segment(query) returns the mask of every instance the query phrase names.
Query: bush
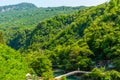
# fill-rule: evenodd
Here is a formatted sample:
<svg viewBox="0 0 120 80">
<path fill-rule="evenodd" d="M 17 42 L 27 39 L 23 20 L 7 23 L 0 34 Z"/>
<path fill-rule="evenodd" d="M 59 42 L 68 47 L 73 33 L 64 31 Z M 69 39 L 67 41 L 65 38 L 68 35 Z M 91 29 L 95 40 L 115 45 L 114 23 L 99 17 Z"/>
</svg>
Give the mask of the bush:
<svg viewBox="0 0 120 80">
<path fill-rule="evenodd" d="M 19 53 L 12 49 L 4 45 L 0 44 L 0 80 L 25 80 L 26 78 L 26 73 L 28 73 L 28 67 L 26 61 L 21 57 L 20 53 Z"/>
<path fill-rule="evenodd" d="M 60 78 L 62 79 L 60 80 L 67 80 L 65 76 L 64 76 Z"/>
</svg>

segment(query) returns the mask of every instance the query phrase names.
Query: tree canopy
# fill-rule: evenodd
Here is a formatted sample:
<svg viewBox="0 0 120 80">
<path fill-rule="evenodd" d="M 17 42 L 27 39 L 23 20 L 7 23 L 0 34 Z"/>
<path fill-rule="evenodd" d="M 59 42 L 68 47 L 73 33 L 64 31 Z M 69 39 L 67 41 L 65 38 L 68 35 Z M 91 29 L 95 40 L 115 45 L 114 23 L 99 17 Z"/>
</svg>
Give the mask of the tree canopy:
<svg viewBox="0 0 120 80">
<path fill-rule="evenodd" d="M 25 80 L 26 78 L 26 74 L 27 74 L 29 70 L 28 71 L 28 66 L 26 60 L 25 59 L 21 57 L 20 53 L 12 49 L 7 46 L 0 44 L 0 73 L 1 71 L 0 75 L 0 79 L 3 80 L 14 80 L 18 79 L 21 80 Z"/>
</svg>

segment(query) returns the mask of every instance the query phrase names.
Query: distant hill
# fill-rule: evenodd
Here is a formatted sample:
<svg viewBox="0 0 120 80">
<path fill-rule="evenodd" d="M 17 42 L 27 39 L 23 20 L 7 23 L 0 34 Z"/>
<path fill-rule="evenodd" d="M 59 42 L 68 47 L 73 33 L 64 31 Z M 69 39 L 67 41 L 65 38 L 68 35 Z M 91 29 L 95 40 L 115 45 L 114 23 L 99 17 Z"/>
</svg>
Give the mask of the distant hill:
<svg viewBox="0 0 120 80">
<path fill-rule="evenodd" d="M 30 3 L 19 3 L 21 4 L 12 5 L 4 6 L 0 6 L 0 12 L 7 12 L 15 10 L 17 11 L 22 10 L 26 10 L 34 8 L 37 8 L 34 4 Z"/>
<path fill-rule="evenodd" d="M 45 8 L 39 7 L 41 8 L 36 7 L 34 4 L 28 3 L 21 3 L 21 4 L 6 6 L 0 7 L 1 12 L 0 13 L 0 30 L 4 31 L 4 33 L 7 40 L 10 36 L 11 39 L 11 37 L 17 30 L 22 29 L 28 29 L 33 28 L 40 22 L 44 20 L 52 17 L 55 16 L 63 14 L 70 14 L 76 11 L 81 10 L 87 7 L 83 6 L 77 7 L 67 7 L 63 6 L 59 7 L 51 7 Z"/>
<path fill-rule="evenodd" d="M 14 8 L 11 8 L 11 10 L 7 10 L 8 9 L 10 8 L 7 8 L 6 7 L 7 12 L 1 12 L 0 15 L 0 30 L 5 30 L 9 28 L 24 28 L 36 26 L 39 22 L 45 19 L 52 17 L 56 15 L 65 14 L 69 14 L 77 10 L 80 10 L 85 8 L 84 6 L 76 7 L 64 7 L 66 6 L 58 7 L 54 7 L 42 8 L 38 8 L 36 7 L 32 4 L 25 3 L 21 3 L 23 4 L 15 5 L 11 6 L 13 5 L 9 6 L 12 7 Z M 34 6 L 32 7 L 31 7 L 32 5 Z M 7 7 L 8 7 L 8 6 L 4 6 Z M 15 7 L 13 6 L 17 6 Z"/>
</svg>

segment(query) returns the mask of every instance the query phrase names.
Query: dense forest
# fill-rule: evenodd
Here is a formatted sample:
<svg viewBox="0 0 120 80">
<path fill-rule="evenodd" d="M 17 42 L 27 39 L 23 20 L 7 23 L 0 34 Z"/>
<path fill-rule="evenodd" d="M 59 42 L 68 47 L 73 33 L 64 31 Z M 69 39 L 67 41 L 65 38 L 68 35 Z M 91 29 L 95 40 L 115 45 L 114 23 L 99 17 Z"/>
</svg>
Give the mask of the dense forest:
<svg viewBox="0 0 120 80">
<path fill-rule="evenodd" d="M 8 29 L 13 28 L 11 29 L 21 28 L 21 27 L 23 28 L 32 27 L 36 26 L 39 22 L 43 20 L 54 16 L 60 14 L 66 14 L 71 13 L 77 10 L 79 10 L 85 8 L 84 6 L 76 7 L 67 7 L 63 6 L 59 7 L 51 7 L 45 8 L 39 7 L 41 8 L 36 7 L 34 4 L 28 3 L 21 3 L 21 4 L 6 6 L 0 7 L 0 27 L 1 25 L 0 29 L 5 30 L 7 29 L 5 28 L 10 28 Z"/>
<path fill-rule="evenodd" d="M 38 23 L 44 20 L 54 16 L 57 15 L 64 14 L 68 14 L 78 10 L 80 10 L 86 7 L 82 6 L 78 7 L 67 7 L 63 6 L 59 7 L 50 7 L 44 8 L 40 7 L 40 8 L 34 5 L 35 4 L 27 3 L 19 3 L 21 4 L 13 5 L 12 5 L 0 7 L 0 30 L 4 31 L 5 36 L 6 35 L 5 37 L 8 42 L 8 39 L 11 39 L 17 31 L 24 29 L 29 29 L 30 31 L 30 28 L 34 28 Z"/>
<path fill-rule="evenodd" d="M 10 25 L 14 24 L 18 27 L 11 27 L 13 26 L 6 25 L 12 30 L 14 30 L 14 28 L 18 29 L 18 31 L 11 35 L 9 32 L 9 34 L 5 33 L 6 35 L 2 34 L 4 33 L 4 29 L 7 31 L 7 27 L 2 24 L 6 24 L 6 22 L 7 18 L 1 19 L 0 21 L 2 21 L 3 19 L 3 22 L 1 22 L 3 27 L 0 27 L 2 31 L 0 33 L 0 44 L 1 42 L 0 49 L 1 47 L 0 55 L 1 63 L 5 63 L 0 66 L 1 67 L 0 69 L 5 73 L 0 75 L 0 79 L 4 80 L 14 78 L 13 80 L 15 80 L 19 77 L 19 80 L 23 80 L 25 78 L 24 74 L 30 73 L 38 76 L 43 78 L 43 80 L 49 80 L 54 79 L 53 74 L 53 70 L 51 69 L 61 69 L 67 72 L 73 71 L 78 69 L 79 68 L 83 71 L 88 71 L 92 72 L 89 74 L 79 75 L 81 76 L 81 80 L 120 80 L 120 44 L 120 0 L 110 0 L 110 1 L 103 4 L 97 6 L 87 7 L 69 7 L 47 8 L 38 8 L 34 7 L 34 9 L 29 9 L 29 15 L 22 15 L 27 12 L 25 9 L 18 14 L 19 10 L 18 11 L 14 10 L 9 12 L 9 17 L 13 18 L 12 24 L 10 24 Z M 30 18 L 31 17 L 29 16 L 35 13 L 32 12 L 39 14 Z M 13 12 L 15 12 L 17 17 L 12 17 Z M 10 35 L 10 39 L 3 38 Z M 17 16 L 22 14 L 21 18 Z M 43 17 L 44 14 L 44 18 L 45 19 L 39 17 L 42 16 Z M 17 19 L 19 23 L 19 24 L 16 23 Z M 27 26 L 32 25 L 31 28 Z M 14 69 L 17 72 L 15 73 L 14 73 Z M 19 75 L 22 73 L 21 78 Z M 26 24 L 22 24 L 22 20 L 24 23 Z M 10 66 L 8 67 L 2 67 L 4 66 Z M 1 11 L 0 16 L 2 15 Z M 16 74 L 15 76 L 13 77 L 14 74 Z M 19 74 L 17 74 L 19 70 Z"/>
</svg>

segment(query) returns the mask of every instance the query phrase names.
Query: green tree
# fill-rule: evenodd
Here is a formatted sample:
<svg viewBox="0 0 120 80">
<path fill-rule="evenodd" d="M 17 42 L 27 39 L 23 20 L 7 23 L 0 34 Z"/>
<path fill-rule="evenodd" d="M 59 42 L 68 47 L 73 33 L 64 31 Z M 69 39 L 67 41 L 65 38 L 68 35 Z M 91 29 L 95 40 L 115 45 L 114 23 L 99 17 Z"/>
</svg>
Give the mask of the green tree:
<svg viewBox="0 0 120 80">
<path fill-rule="evenodd" d="M 2 32 L 0 30 L 0 43 L 3 44 L 5 43 L 4 37 Z"/>
<path fill-rule="evenodd" d="M 7 46 L 0 44 L 0 72 L 1 70 L 0 76 L 0 80 L 17 80 L 17 79 L 21 80 L 25 80 L 26 78 L 26 73 L 27 75 L 29 68 L 28 70 L 28 66 L 25 59 L 21 57 L 20 53 L 12 49 Z"/>
<path fill-rule="evenodd" d="M 28 64 L 29 62 L 29 67 L 33 69 L 37 75 L 42 77 L 46 80 L 50 80 L 49 79 L 53 78 L 52 67 L 51 61 L 48 59 L 48 57 L 41 52 L 32 52 L 27 55 Z"/>
<path fill-rule="evenodd" d="M 95 69 L 97 68 L 93 69 L 91 73 L 86 75 L 84 75 L 84 78 L 87 80 L 119 80 L 120 78 L 120 73 L 116 71 L 112 70 L 113 71 L 104 71 L 104 69 L 100 68 L 102 69 Z"/>
</svg>

